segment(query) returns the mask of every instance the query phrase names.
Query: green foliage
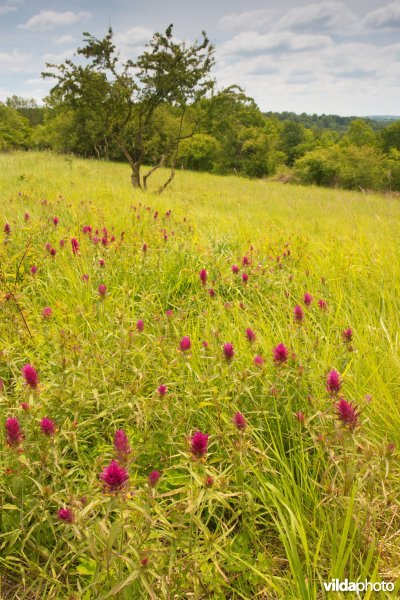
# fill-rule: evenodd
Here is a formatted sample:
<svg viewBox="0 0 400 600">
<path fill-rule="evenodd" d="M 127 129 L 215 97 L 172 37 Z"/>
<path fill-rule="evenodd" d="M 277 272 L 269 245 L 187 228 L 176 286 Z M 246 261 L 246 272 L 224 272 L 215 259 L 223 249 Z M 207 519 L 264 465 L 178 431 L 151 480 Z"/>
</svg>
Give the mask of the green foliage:
<svg viewBox="0 0 400 600">
<path fill-rule="evenodd" d="M 14 149 L 27 149 L 30 145 L 30 141 L 31 129 L 29 125 L 29 121 L 13 108 L 0 103 L 0 151 L 4 151 Z"/>
<path fill-rule="evenodd" d="M 400 151 L 400 120 L 399 120 L 385 128 L 381 131 L 383 151 L 388 152 L 393 148 Z"/>
</svg>

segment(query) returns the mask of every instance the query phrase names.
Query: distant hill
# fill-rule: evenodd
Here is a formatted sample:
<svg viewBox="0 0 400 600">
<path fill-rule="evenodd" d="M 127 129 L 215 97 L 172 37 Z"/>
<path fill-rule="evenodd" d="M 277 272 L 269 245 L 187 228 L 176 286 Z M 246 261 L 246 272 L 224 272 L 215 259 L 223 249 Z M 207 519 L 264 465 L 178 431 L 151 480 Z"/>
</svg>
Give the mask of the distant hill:
<svg viewBox="0 0 400 600">
<path fill-rule="evenodd" d="M 339 132 L 346 131 L 351 122 L 357 119 L 362 119 L 369 123 L 373 129 L 380 129 L 395 121 L 400 119 L 398 116 L 376 115 L 361 117 L 355 115 L 346 117 L 335 115 L 322 115 L 302 113 L 298 114 L 286 111 L 282 112 L 270 112 L 262 113 L 267 117 L 273 117 L 283 121 L 289 120 L 299 123 L 308 128 L 317 129 L 327 129 Z"/>
</svg>

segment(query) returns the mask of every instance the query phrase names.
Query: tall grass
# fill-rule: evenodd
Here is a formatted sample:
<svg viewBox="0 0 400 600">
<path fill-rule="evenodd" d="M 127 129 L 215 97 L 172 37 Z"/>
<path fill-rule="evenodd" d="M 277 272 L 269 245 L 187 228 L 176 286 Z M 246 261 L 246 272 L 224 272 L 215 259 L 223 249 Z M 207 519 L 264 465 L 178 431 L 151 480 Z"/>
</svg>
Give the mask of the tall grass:
<svg viewBox="0 0 400 600">
<path fill-rule="evenodd" d="M 9 222 L 11 232 L 3 234 L 0 259 L 1 292 L 0 405 L 1 428 L 0 449 L 0 594 L 7 598 L 294 598 L 326 598 L 323 582 L 333 579 L 392 581 L 399 588 L 399 473 L 396 449 L 387 444 L 400 444 L 399 371 L 400 206 L 396 198 L 181 172 L 162 196 L 131 190 L 127 166 L 37 153 L 0 155 L 0 193 L 1 229 Z M 125 429 L 133 452 L 128 458 L 129 484 L 118 494 L 105 494 L 98 476 L 116 455 L 113 440 L 116 429 Z M 339 371 L 343 382 L 340 393 L 361 411 L 355 430 L 337 420 L 336 397 L 326 391 L 326 375 L 333 367 Z M 18 417 L 25 438 L 15 447 L 7 445 L 4 424 L 7 417 Z M 197 429 L 210 435 L 207 456 L 195 459 L 190 451 L 190 438 Z M 38 370 L 41 385 L 34 391 L 24 384 L 20 369 L 29 362 Z M 281 341 L 289 350 L 289 358 L 281 367 L 273 362 L 272 349 Z M 54 437 L 42 434 L 39 421 L 47 415 L 58 427 Z M 56 515 L 61 507 L 71 508 L 75 522 L 65 523 Z M 236 429 L 232 417 L 240 410 L 248 423 L 245 430 Z M 234 343 L 235 357 L 227 361 L 222 349 L 225 342 Z M 303 304 L 304 321 L 295 323 L 292 308 Z M 162 473 L 155 488 L 146 479 L 154 468 Z M 102 238 L 106 227 L 108 246 L 92 242 L 97 228 Z M 182 336 L 192 339 L 189 353 L 178 350 Z M 354 338 L 346 344 L 341 332 L 350 326 Z M 203 287 L 198 272 L 205 267 L 209 278 Z M 314 296 L 310 307 L 302 303 L 305 291 Z M 79 254 L 72 253 L 71 238 L 79 240 Z M 249 326 L 257 333 L 251 344 L 245 333 Z M 104 299 L 97 293 L 100 283 L 108 288 Z M 53 309 L 49 319 L 42 316 L 44 306 Z M 136 329 L 138 319 L 145 321 L 143 333 Z M 94 228 L 91 235 L 81 232 L 86 224 Z M 157 391 L 162 383 L 169 389 L 164 396 Z M 265 361 L 259 366 L 252 361 L 257 354 Z M 238 275 L 231 272 L 232 263 L 241 267 Z M 45 244 L 57 250 L 52 257 Z M 241 265 L 245 255 L 251 264 Z"/>
</svg>

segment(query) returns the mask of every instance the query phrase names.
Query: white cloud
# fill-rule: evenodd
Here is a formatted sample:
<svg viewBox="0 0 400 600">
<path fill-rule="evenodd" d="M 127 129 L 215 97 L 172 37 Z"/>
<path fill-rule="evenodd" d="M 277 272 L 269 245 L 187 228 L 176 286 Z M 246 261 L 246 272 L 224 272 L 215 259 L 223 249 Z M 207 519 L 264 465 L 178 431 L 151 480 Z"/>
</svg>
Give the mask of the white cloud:
<svg viewBox="0 0 400 600">
<path fill-rule="evenodd" d="M 67 59 L 71 59 L 74 54 L 75 50 L 73 49 L 68 49 L 58 54 L 52 53 L 47 53 L 43 54 L 43 61 L 47 63 L 52 63 L 56 64 L 64 62 Z"/>
<path fill-rule="evenodd" d="M 282 29 L 291 29 L 314 32 L 329 31 L 334 31 L 343 32 L 354 27 L 358 20 L 355 14 L 350 11 L 343 3 L 332 0 L 326 0 L 318 4 L 313 4 L 291 9 L 277 24 L 277 28 Z"/>
<path fill-rule="evenodd" d="M 391 30 L 400 29 L 400 1 L 396 1 L 394 2 L 370 12 L 365 16 L 361 23 L 362 27 L 368 30 Z"/>
<path fill-rule="evenodd" d="M 15 6 L 11 6 L 6 4 L 7 5 L 0 6 L 0 16 L 5 15 L 9 13 L 17 10 Z"/>
<path fill-rule="evenodd" d="M 69 35 L 63 35 L 53 39 L 54 46 L 55 45 L 62 45 L 64 44 L 73 42 L 74 40 L 73 36 Z"/>
<path fill-rule="evenodd" d="M 154 32 L 148 28 L 142 27 L 133 27 L 128 30 L 115 34 L 115 41 L 117 46 L 135 47 L 139 47 L 144 45 L 149 42 L 152 37 Z"/>
<path fill-rule="evenodd" d="M 70 11 L 62 12 L 57 12 L 53 10 L 48 10 L 46 11 L 41 11 L 32 17 L 25 23 L 17 26 L 21 29 L 25 29 L 37 31 L 43 31 L 52 29 L 59 26 L 71 25 L 78 22 L 86 21 L 92 17 L 89 12 L 84 11 L 76 13 Z"/>
<path fill-rule="evenodd" d="M 238 13 L 234 13 L 223 17 L 219 20 L 219 27 L 224 30 L 229 31 L 258 30 L 260 28 L 265 29 L 266 26 L 273 25 L 273 21 L 274 11 L 266 9 L 261 9 L 259 10 L 247 11 Z"/>
<path fill-rule="evenodd" d="M 254 31 L 247 31 L 237 35 L 217 48 L 217 53 L 222 56 L 231 55 L 231 56 L 244 54 L 261 53 L 272 53 L 281 54 L 287 52 L 296 52 L 308 50 L 317 50 L 332 45 L 332 41 L 329 36 L 317 35 L 299 35 L 288 31 L 274 32 L 266 34 L 260 34 Z"/>
</svg>

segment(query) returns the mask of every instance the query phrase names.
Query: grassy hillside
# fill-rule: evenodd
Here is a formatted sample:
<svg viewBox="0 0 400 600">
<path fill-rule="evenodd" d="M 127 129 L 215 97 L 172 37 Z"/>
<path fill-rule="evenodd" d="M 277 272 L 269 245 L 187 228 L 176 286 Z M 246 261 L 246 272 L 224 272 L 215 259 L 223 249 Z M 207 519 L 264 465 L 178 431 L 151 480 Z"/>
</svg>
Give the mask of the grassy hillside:
<svg viewBox="0 0 400 600">
<path fill-rule="evenodd" d="M 127 166 L 31 152 L 0 155 L 1 273 L 0 432 L 0 593 L 6 598 L 253 598 L 328 598 L 322 584 L 334 578 L 393 582 L 399 590 L 399 473 L 400 415 L 399 411 L 400 205 L 397 198 L 181 172 L 161 197 L 132 190 Z M 130 477 L 116 489 L 104 471 L 114 458 Z M 115 431 L 124 429 L 132 452 L 115 442 Z M 209 435 L 207 449 L 197 447 L 193 435 L 199 431 Z M 25 364 L 34 366 L 39 382 L 22 375 Z M 11 417 L 19 420 L 12 431 L 3 424 Z M 274 354 L 277 344 L 287 347 L 287 356 Z M 167 175 L 157 171 L 152 186 Z"/>
</svg>

